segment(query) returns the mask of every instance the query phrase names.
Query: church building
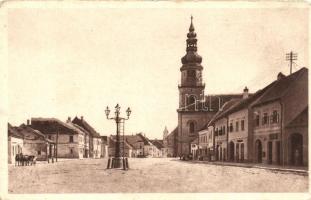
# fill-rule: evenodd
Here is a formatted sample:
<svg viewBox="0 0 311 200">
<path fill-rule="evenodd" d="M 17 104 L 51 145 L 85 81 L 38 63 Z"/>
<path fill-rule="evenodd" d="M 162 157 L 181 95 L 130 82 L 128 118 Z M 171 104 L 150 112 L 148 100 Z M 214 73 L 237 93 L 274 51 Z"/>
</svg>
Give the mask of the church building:
<svg viewBox="0 0 311 200">
<path fill-rule="evenodd" d="M 181 75 L 181 83 L 178 87 L 179 91 L 179 108 L 177 109 L 178 117 L 178 134 L 176 142 L 177 150 L 176 155 L 178 156 L 191 154 L 190 149 L 191 142 L 195 140 L 198 136 L 198 131 L 201 130 L 204 125 L 208 123 L 215 113 L 220 109 L 223 104 L 233 98 L 242 98 L 242 94 L 213 95 L 205 96 L 204 93 L 205 85 L 202 79 L 203 68 L 202 64 L 202 57 L 197 52 L 197 37 L 193 23 L 193 18 L 191 15 L 191 22 L 187 36 L 186 45 L 186 55 L 181 58 L 182 65 L 180 69 Z"/>
</svg>

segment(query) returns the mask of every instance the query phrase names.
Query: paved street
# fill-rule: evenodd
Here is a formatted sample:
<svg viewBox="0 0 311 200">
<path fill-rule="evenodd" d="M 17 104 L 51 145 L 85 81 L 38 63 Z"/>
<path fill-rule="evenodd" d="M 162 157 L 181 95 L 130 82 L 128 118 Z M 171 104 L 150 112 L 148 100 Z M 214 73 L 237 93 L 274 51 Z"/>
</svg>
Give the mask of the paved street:
<svg viewBox="0 0 311 200">
<path fill-rule="evenodd" d="M 62 160 L 55 164 L 40 163 L 35 166 L 27 166 L 21 167 L 9 166 L 9 193 L 97 193 L 120 192 L 307 192 L 308 188 L 308 176 L 287 173 L 285 172 L 274 172 L 264 169 L 246 168 L 227 166 L 220 166 L 198 163 L 187 162 L 169 158 L 133 158 L 129 160 L 130 170 L 125 172 L 121 170 L 106 170 L 107 159 Z"/>
</svg>

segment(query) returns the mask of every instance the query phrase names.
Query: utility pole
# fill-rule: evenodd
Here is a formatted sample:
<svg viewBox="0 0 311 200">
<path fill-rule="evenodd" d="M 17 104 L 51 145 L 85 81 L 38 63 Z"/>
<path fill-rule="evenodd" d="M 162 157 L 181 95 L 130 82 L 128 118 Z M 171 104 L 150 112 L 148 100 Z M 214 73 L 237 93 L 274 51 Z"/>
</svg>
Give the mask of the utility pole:
<svg viewBox="0 0 311 200">
<path fill-rule="evenodd" d="M 293 61 L 297 60 L 297 53 L 293 53 L 292 50 L 290 53 L 286 53 L 286 60 L 290 62 L 290 74 L 292 74 L 292 67 Z"/>
</svg>

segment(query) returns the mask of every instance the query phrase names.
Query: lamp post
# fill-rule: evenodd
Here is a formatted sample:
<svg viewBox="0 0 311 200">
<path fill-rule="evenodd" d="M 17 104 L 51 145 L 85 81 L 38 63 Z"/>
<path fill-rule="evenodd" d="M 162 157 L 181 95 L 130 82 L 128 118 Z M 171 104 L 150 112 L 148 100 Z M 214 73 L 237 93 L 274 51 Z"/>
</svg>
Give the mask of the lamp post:
<svg viewBox="0 0 311 200">
<path fill-rule="evenodd" d="M 128 162 L 126 158 L 126 160 L 121 158 L 120 143 L 120 123 L 125 122 L 123 121 L 128 120 L 131 113 L 132 112 L 130 108 L 128 107 L 126 111 L 127 117 L 127 118 L 120 117 L 120 108 L 121 108 L 118 103 L 115 107 L 115 116 L 113 117 L 109 117 L 110 111 L 109 107 L 107 105 L 105 112 L 106 116 L 108 120 L 114 120 L 116 123 L 116 136 L 115 151 L 115 155 L 112 159 L 110 158 L 109 158 L 107 167 L 108 169 L 113 168 L 120 168 L 121 166 L 121 160 L 123 160 L 123 167 L 124 171 L 127 167 L 128 169 Z M 124 143 L 124 139 L 123 137 L 123 141 Z M 123 151 L 123 155 L 124 157 L 124 153 Z"/>
</svg>

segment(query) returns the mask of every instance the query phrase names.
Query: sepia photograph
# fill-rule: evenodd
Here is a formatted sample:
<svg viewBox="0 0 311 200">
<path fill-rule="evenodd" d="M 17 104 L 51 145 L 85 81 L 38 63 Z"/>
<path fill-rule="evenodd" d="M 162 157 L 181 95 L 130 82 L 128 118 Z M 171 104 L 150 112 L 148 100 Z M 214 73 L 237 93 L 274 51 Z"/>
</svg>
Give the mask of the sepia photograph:
<svg viewBox="0 0 311 200">
<path fill-rule="evenodd" d="M 172 2 L 107 2 L 103 1 L 43 2 L 12 1 L 2 3 L 0 8 L 1 68 L 1 149 L 1 192 L 0 199 L 23 199 L 23 194 L 30 198 L 56 198 L 67 194 L 77 198 L 83 198 L 78 195 L 128 195 L 121 198 L 134 199 L 143 199 L 152 194 L 159 199 L 192 197 L 206 198 L 215 192 L 218 199 L 231 199 L 222 195 L 247 193 L 261 199 L 309 199 L 308 92 L 309 42 L 309 5 L 304 2 L 187 2 L 180 1 Z"/>
</svg>

